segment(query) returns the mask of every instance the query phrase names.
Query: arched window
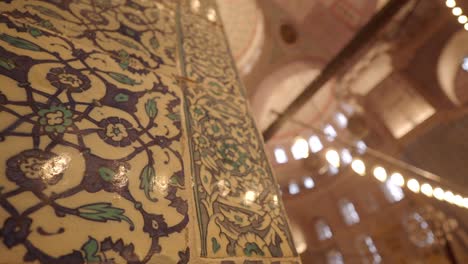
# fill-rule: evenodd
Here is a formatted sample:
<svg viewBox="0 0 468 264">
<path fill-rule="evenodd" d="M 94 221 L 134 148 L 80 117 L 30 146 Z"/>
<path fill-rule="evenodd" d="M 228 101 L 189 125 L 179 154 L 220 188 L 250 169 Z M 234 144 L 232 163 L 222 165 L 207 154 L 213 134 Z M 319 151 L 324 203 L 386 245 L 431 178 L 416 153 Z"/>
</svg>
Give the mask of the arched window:
<svg viewBox="0 0 468 264">
<path fill-rule="evenodd" d="M 416 245 L 420 247 L 425 247 L 429 246 L 433 244 L 435 239 L 434 234 L 430 228 L 426 220 L 418 213 L 414 212 L 408 216 L 405 220 L 405 225 L 410 241 Z"/>
<path fill-rule="evenodd" d="M 346 224 L 351 225 L 358 223 L 360 220 L 360 218 L 357 212 L 353 203 L 346 199 L 342 199 L 339 203 L 341 213 L 343 217 Z"/>
<path fill-rule="evenodd" d="M 300 191 L 299 183 L 298 185 L 295 181 L 289 183 L 288 190 L 291 195 L 295 195 L 299 193 Z"/>
<path fill-rule="evenodd" d="M 308 139 L 310 149 L 312 153 L 316 153 L 322 150 L 323 149 L 323 145 L 318 136 L 314 135 L 313 135 Z"/>
<path fill-rule="evenodd" d="M 404 193 L 401 187 L 395 184 L 390 180 L 387 180 L 383 185 L 383 190 L 387 200 L 393 203 L 400 201 L 404 198 Z"/>
<path fill-rule="evenodd" d="M 283 148 L 277 147 L 276 149 L 275 147 L 274 153 L 275 159 L 278 164 L 283 164 L 287 162 L 288 162 L 288 158 L 286 152 Z"/>
<path fill-rule="evenodd" d="M 382 262 L 382 259 L 374 243 L 374 242 L 370 236 L 362 236 L 357 238 L 357 247 L 362 257 L 363 263 L 370 264 L 377 264 Z"/>
<path fill-rule="evenodd" d="M 318 240 L 326 240 L 332 238 L 333 235 L 330 227 L 324 219 L 318 219 L 315 223 L 315 228 L 317 235 Z"/>
<path fill-rule="evenodd" d="M 327 264 L 344 264 L 344 262 L 342 254 L 337 250 L 333 249 L 328 252 L 326 257 L 327 259 Z"/>
<path fill-rule="evenodd" d="M 307 189 L 311 189 L 315 187 L 315 183 L 313 179 L 311 178 L 313 177 L 308 176 L 306 177 L 304 177 L 303 182 L 305 188 Z"/>
</svg>

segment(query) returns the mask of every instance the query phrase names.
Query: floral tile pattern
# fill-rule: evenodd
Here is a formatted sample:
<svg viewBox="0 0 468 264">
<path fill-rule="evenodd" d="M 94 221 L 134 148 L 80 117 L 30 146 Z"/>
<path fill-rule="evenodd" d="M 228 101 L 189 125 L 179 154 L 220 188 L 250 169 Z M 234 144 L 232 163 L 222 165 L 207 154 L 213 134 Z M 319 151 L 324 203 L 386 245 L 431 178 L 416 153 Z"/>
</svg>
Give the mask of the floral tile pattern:
<svg viewBox="0 0 468 264">
<path fill-rule="evenodd" d="M 282 206 L 257 133 L 249 116 L 221 28 L 190 11 L 188 2 L 131 0 L 7 0 L 0 3 L 0 236 L 1 262 L 10 263 L 210 263 L 224 257 L 240 257 L 254 261 L 274 257 L 292 259 L 295 255 Z M 211 1 L 202 5 L 215 6 Z"/>
<path fill-rule="evenodd" d="M 198 217 L 198 226 L 200 234 L 200 255 L 206 257 L 226 257 L 230 256 L 259 257 L 292 257 L 296 255 L 284 212 L 281 204 L 276 184 L 266 158 L 261 140 L 252 118 L 247 109 L 247 103 L 229 51 L 222 27 L 216 23 L 216 18 L 200 19 L 200 15 L 216 13 L 214 1 L 205 1 L 201 9 L 194 10 L 192 1 L 184 0 L 181 5 L 180 14 L 180 47 L 183 72 L 193 83 L 185 85 L 185 99 L 188 111 L 187 126 L 191 139 L 194 181 L 197 187 L 194 191 Z"/>
</svg>

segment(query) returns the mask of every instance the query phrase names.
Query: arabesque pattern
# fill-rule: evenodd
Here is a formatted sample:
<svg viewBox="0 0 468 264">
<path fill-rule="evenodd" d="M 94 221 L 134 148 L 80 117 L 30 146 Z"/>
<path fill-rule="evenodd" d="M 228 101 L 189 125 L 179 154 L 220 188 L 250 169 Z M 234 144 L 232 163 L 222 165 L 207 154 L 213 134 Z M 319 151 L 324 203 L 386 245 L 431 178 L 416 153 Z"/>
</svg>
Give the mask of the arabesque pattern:
<svg viewBox="0 0 468 264">
<path fill-rule="evenodd" d="M 241 262 L 261 261 L 267 257 L 282 257 L 266 261 L 294 261 L 294 252 L 284 213 L 259 137 L 250 118 L 221 28 L 189 10 L 188 3 L 168 0 L 151 1 L 139 0 L 9 0 L 0 2 L 0 216 L 1 262 L 10 263 L 187 263 L 232 262 L 229 257 L 241 258 Z M 214 6 L 213 2 L 203 2 L 203 6 Z"/>
</svg>

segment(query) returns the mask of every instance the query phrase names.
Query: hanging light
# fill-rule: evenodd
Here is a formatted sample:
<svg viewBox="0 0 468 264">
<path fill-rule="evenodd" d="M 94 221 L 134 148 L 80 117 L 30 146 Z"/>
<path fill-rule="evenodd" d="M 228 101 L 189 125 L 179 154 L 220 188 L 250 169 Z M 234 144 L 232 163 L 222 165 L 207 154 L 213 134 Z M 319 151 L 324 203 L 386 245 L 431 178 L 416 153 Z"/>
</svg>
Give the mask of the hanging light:
<svg viewBox="0 0 468 264">
<path fill-rule="evenodd" d="M 447 0 L 445 3 L 448 8 L 452 8 L 456 6 L 456 1 L 454 0 Z"/>
<path fill-rule="evenodd" d="M 452 14 L 456 16 L 460 16 L 462 13 L 462 9 L 460 7 L 456 7 L 452 9 Z"/>
<path fill-rule="evenodd" d="M 433 189 L 431 185 L 427 183 L 425 183 L 421 185 L 421 193 L 422 193 L 427 196 L 430 197 L 434 196 L 433 195 Z"/>
<path fill-rule="evenodd" d="M 291 146 L 291 151 L 293 155 L 293 158 L 297 160 L 307 158 L 309 155 L 309 147 L 308 143 L 305 139 L 301 138 L 297 138 L 294 143 L 292 147 Z"/>
<path fill-rule="evenodd" d="M 390 182 L 394 184 L 395 185 L 402 187 L 403 187 L 405 182 L 403 176 L 399 173 L 393 173 L 390 177 Z"/>
<path fill-rule="evenodd" d="M 460 24 L 466 24 L 464 23 L 468 22 L 468 20 L 467 16 L 463 15 L 462 15 L 457 18 L 457 19 Z"/>
<path fill-rule="evenodd" d="M 463 203 L 464 207 L 468 209 L 468 198 L 464 198 L 463 201 Z"/>
<path fill-rule="evenodd" d="M 327 151 L 325 156 L 328 163 L 334 167 L 338 168 L 340 165 L 340 157 L 337 151 L 333 149 L 331 149 Z"/>
<path fill-rule="evenodd" d="M 460 195 L 458 194 L 454 196 L 454 202 L 457 206 L 462 207 L 464 206 L 463 201 L 463 197 Z"/>
<path fill-rule="evenodd" d="M 351 167 L 353 171 L 362 176 L 364 176 L 365 175 L 366 167 L 363 161 L 359 159 L 355 159 L 351 164 Z"/>
<path fill-rule="evenodd" d="M 382 182 L 385 182 L 387 178 L 387 174 L 386 170 L 382 167 L 380 166 L 378 166 L 374 168 L 373 173 L 374 177 L 378 180 Z"/>
<path fill-rule="evenodd" d="M 445 191 L 444 196 L 444 200 L 452 204 L 454 203 L 454 196 L 453 192 L 449 191 Z"/>
<path fill-rule="evenodd" d="M 468 24 L 465 24 L 464 27 L 464 29 L 468 31 Z"/>
<path fill-rule="evenodd" d="M 415 179 L 411 179 L 409 180 L 408 180 L 407 184 L 408 190 L 409 188 L 412 192 L 419 193 L 420 189 L 420 185 L 418 181 Z"/>
<path fill-rule="evenodd" d="M 433 192 L 433 196 L 437 199 L 439 200 L 443 200 L 444 198 L 444 194 L 445 194 L 444 190 L 439 187 L 436 187 Z"/>
</svg>

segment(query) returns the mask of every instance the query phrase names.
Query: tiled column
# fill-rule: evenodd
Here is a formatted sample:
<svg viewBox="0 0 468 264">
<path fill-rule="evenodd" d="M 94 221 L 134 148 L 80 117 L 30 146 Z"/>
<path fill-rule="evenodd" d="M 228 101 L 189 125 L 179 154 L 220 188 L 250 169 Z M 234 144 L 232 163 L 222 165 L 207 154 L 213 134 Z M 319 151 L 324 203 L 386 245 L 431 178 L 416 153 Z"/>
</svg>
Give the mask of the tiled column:
<svg viewBox="0 0 468 264">
<path fill-rule="evenodd" d="M 0 181 L 1 263 L 20 263 L 31 261 L 42 263 L 213 263 L 292 263 L 298 262 L 277 187 L 265 155 L 259 134 L 248 111 L 241 84 L 238 78 L 213 1 L 166 1 L 82 0 L 16 1 L 0 2 Z"/>
</svg>

